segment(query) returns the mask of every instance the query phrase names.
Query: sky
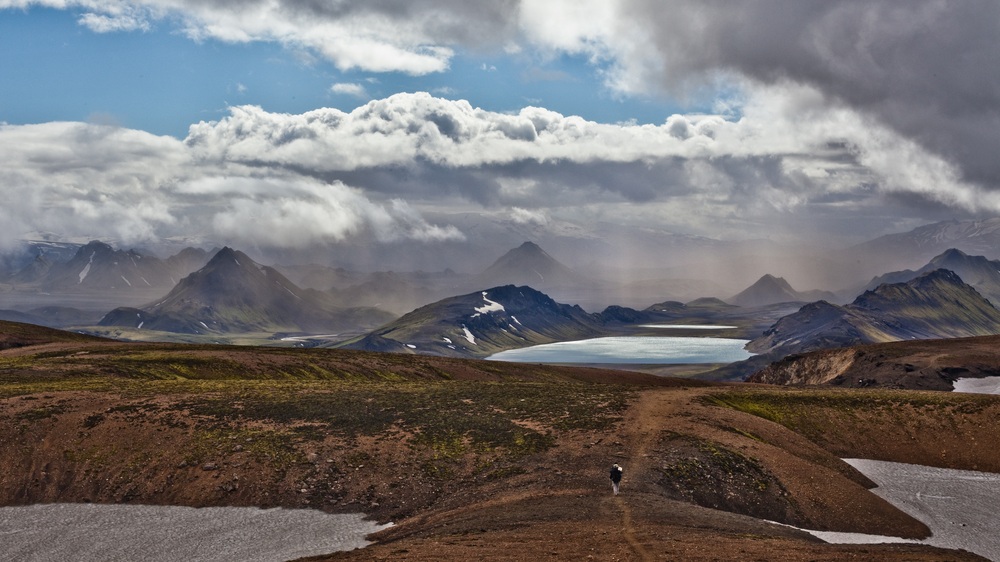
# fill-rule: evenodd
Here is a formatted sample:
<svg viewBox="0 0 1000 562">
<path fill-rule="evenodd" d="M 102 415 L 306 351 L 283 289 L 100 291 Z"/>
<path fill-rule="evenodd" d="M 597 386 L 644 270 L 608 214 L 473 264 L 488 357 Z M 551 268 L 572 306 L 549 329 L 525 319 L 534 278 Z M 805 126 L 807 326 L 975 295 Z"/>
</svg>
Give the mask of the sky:
<svg viewBox="0 0 1000 562">
<path fill-rule="evenodd" d="M 355 244 L 414 244 L 427 248 L 471 240 L 469 216 L 585 235 L 595 225 L 728 240 L 765 239 L 785 243 L 847 244 L 941 220 L 992 217 L 1000 210 L 1000 4 L 992 0 L 717 0 L 0 0 L 0 247 L 26 237 L 98 238 L 129 246 L 171 239 L 295 249 Z"/>
</svg>

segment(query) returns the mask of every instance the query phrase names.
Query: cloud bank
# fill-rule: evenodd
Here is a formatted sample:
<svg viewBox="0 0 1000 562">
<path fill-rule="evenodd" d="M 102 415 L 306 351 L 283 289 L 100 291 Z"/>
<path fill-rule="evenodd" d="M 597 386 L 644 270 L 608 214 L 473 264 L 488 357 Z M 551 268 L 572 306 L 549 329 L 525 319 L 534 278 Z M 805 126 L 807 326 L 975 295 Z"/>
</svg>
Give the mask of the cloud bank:
<svg viewBox="0 0 1000 562">
<path fill-rule="evenodd" d="M 592 220 L 681 225 L 693 232 L 753 235 L 775 231 L 775 219 L 793 214 L 874 213 L 900 195 L 968 211 L 1000 212 L 1000 197 L 965 180 L 954 166 L 875 120 L 846 106 L 831 106 L 812 88 L 784 85 L 745 99 L 738 119 L 714 115 L 674 115 L 660 125 L 601 124 L 531 106 L 513 114 L 491 112 L 424 93 L 394 95 L 351 110 L 321 109 L 295 115 L 268 112 L 256 106 L 235 106 L 224 120 L 194 124 L 184 140 L 104 125 L 68 123 L 0 127 L 0 150 L 6 163 L 0 170 L 0 195 L 13 203 L 2 210 L 8 238 L 30 231 L 58 231 L 73 235 L 111 236 L 128 244 L 184 235 L 236 243 L 288 247 L 338 242 L 361 236 L 383 242 L 398 240 L 459 240 L 464 235 L 455 228 L 422 220 L 419 209 L 506 210 L 520 223 L 544 224 L 550 216 L 578 216 Z"/>
<path fill-rule="evenodd" d="M 747 0 L 574 0 L 317 2 L 310 0 L 119 0 L 0 0 L 0 9 L 42 6 L 79 11 L 79 23 L 97 33 L 140 31 L 166 25 L 196 40 L 276 43 L 322 57 L 340 69 L 421 74 L 447 71 L 456 52 L 507 52 L 542 58 L 567 54 L 586 56 L 609 89 L 621 95 L 669 95 L 683 100 L 719 90 L 728 93 L 717 115 L 677 115 L 654 125 L 601 124 L 531 106 L 509 115 L 484 111 L 469 103 L 416 94 L 374 100 L 350 112 L 324 108 L 293 116 L 250 106 L 233 107 L 224 120 L 194 124 L 183 141 L 94 125 L 57 123 L 0 129 L 0 191 L 11 204 L 0 210 L 7 233 L 71 226 L 78 232 L 110 232 L 122 240 L 139 240 L 195 229 L 220 238 L 257 236 L 246 224 L 264 224 L 281 243 L 296 244 L 369 235 L 381 239 L 456 239 L 461 232 L 420 219 L 421 209 L 503 209 L 522 221 L 571 216 L 674 226 L 691 233 L 754 236 L 793 232 L 801 225 L 833 225 L 838 217 L 926 217 L 938 213 L 1000 213 L 1000 71 L 1000 3 L 990 0 L 866 0 Z M 331 86 L 334 93 L 363 96 L 361 84 L 345 82 Z"/>
</svg>

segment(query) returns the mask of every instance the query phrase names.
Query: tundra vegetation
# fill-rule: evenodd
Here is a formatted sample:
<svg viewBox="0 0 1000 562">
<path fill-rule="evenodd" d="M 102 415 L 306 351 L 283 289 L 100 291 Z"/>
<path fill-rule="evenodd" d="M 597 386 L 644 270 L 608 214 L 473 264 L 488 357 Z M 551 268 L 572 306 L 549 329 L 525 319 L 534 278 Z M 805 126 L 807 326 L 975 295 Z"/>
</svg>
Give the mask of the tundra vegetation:
<svg viewBox="0 0 1000 562">
<path fill-rule="evenodd" d="M 809 390 L 709 383 L 627 372 L 330 349 L 293 349 L 115 342 L 5 323 L 0 365 L 0 505 L 66 502 L 315 508 L 331 512 L 362 512 L 396 525 L 372 537 L 377 543 L 361 552 L 334 554 L 333 559 L 517 558 L 542 556 L 652 559 L 652 552 L 698 560 L 697 552 L 776 559 L 841 559 L 846 556 L 938 560 L 944 551 L 921 545 L 828 545 L 775 521 L 806 528 L 923 538 L 928 529 L 868 491 L 873 484 L 839 458 L 851 456 L 1000 472 L 1000 452 L 976 444 L 992 442 L 1000 401 L 988 396 L 860 389 Z M 614 461 L 626 467 L 621 496 L 610 496 L 606 468 Z M 954 559 L 974 559 L 952 551 Z"/>
</svg>

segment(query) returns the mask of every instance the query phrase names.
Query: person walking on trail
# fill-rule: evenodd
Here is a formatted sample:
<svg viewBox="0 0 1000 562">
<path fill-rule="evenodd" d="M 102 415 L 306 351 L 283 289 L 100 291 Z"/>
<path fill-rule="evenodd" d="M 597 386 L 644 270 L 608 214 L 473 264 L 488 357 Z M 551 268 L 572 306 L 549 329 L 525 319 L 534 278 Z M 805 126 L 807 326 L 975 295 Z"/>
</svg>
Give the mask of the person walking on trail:
<svg viewBox="0 0 1000 562">
<path fill-rule="evenodd" d="M 622 467 L 617 464 L 613 464 L 610 470 L 610 478 L 613 490 L 614 495 L 618 495 L 619 491 L 619 487 L 622 477 L 623 471 Z"/>
</svg>

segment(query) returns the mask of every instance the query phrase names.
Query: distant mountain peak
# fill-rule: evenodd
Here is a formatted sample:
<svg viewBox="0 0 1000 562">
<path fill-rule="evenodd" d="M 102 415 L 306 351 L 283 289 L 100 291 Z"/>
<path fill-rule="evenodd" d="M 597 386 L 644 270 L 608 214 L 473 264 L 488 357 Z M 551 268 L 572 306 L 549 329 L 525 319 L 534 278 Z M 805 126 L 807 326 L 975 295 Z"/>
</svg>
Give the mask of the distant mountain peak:
<svg viewBox="0 0 1000 562">
<path fill-rule="evenodd" d="M 102 325 L 117 325 L 184 333 L 266 331 L 289 330 L 337 330 L 360 327 L 367 329 L 388 321 L 392 315 L 374 309 L 340 308 L 323 293 L 301 289 L 273 268 L 261 265 L 242 252 L 225 246 L 203 267 L 184 278 L 162 299 L 141 309 L 121 308 L 111 312 L 101 321 Z"/>
<path fill-rule="evenodd" d="M 740 306 L 758 306 L 777 303 L 804 300 L 791 286 L 785 279 L 769 274 L 765 274 L 748 288 L 731 298 L 730 301 Z"/>
<path fill-rule="evenodd" d="M 970 256 L 962 251 L 955 248 L 949 248 L 939 255 L 932 259 L 932 261 L 939 261 L 952 259 L 959 258 L 965 258 Z"/>
<path fill-rule="evenodd" d="M 533 242 L 527 241 L 507 252 L 476 278 L 476 283 L 481 286 L 516 285 L 549 286 L 579 282 L 581 276 L 554 258 Z"/>
<path fill-rule="evenodd" d="M 789 283 L 784 278 L 775 276 L 770 274 L 764 274 L 754 285 L 764 285 L 771 284 L 779 287 L 782 289 L 790 291 L 794 291 Z"/>
</svg>

